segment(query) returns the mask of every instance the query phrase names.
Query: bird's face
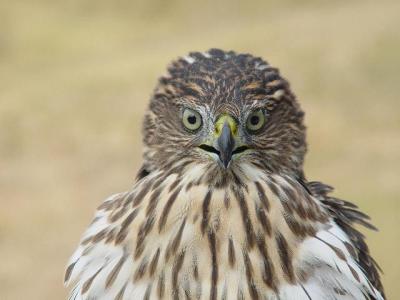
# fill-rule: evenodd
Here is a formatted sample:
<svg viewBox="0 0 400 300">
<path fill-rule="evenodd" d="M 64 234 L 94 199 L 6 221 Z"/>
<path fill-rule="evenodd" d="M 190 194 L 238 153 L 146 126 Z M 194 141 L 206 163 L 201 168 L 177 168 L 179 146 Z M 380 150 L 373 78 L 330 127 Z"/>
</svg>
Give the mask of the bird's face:
<svg viewBox="0 0 400 300">
<path fill-rule="evenodd" d="M 193 139 L 190 144 L 193 151 L 196 152 L 195 156 L 200 156 L 204 159 L 210 160 L 214 164 L 225 170 L 236 164 L 248 154 L 257 151 L 257 135 L 261 135 L 265 125 L 268 113 L 264 107 L 238 107 L 234 110 L 225 107 L 212 111 L 211 107 L 199 105 L 195 107 L 182 106 L 181 112 L 182 124 L 185 129 L 192 135 Z"/>
<path fill-rule="evenodd" d="M 303 114 L 289 89 L 287 82 L 279 76 L 279 72 L 260 59 L 247 55 L 238 55 L 211 49 L 207 54 L 193 53 L 188 57 L 174 62 L 169 69 L 168 75 L 162 78 L 151 101 L 144 123 L 145 160 L 151 166 L 153 162 L 168 168 L 175 168 L 178 161 L 181 165 L 200 164 L 207 164 L 210 174 L 225 174 L 240 168 L 242 163 L 250 163 L 269 172 L 300 172 L 305 151 L 305 129 L 303 125 Z"/>
</svg>

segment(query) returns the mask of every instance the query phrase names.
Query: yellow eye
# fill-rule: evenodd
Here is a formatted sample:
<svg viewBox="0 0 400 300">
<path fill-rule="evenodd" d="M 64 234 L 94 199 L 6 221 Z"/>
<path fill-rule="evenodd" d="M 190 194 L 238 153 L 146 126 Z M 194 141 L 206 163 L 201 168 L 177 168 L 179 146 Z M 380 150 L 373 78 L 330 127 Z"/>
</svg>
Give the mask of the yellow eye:
<svg viewBox="0 0 400 300">
<path fill-rule="evenodd" d="M 246 123 L 246 127 L 250 132 L 254 132 L 262 128 L 265 123 L 265 115 L 263 110 L 261 109 L 254 111 L 248 116 Z"/>
<path fill-rule="evenodd" d="M 192 131 L 198 130 L 201 126 L 202 124 L 202 120 L 201 116 L 197 111 L 187 108 L 183 111 L 182 119 L 183 125 L 188 129 Z"/>
</svg>

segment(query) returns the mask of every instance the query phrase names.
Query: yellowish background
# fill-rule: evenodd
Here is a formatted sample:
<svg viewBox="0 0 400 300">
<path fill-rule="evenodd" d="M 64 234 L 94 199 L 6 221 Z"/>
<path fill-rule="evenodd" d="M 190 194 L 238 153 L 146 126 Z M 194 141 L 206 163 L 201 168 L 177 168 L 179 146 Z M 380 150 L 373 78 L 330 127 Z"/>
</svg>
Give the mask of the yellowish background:
<svg viewBox="0 0 400 300">
<path fill-rule="evenodd" d="M 400 293 L 400 246 L 399 214 L 400 124 L 400 1 L 182 1 L 108 1 L 104 0 L 68 1 L 34 0 L 16 1 L 0 0 L 0 295 L 0 299 L 63 299 L 68 294 L 62 285 L 64 266 L 97 206 L 106 196 L 129 188 L 141 160 L 141 119 L 154 84 L 170 60 L 191 50 L 204 50 L 214 47 L 252 53 L 263 57 L 279 68 L 290 81 L 307 114 L 309 145 L 306 167 L 307 178 L 330 183 L 336 187 L 336 195 L 354 201 L 370 214 L 381 231 L 377 233 L 366 232 L 374 255 L 385 271 L 384 281 L 388 295 L 395 300 Z"/>
</svg>

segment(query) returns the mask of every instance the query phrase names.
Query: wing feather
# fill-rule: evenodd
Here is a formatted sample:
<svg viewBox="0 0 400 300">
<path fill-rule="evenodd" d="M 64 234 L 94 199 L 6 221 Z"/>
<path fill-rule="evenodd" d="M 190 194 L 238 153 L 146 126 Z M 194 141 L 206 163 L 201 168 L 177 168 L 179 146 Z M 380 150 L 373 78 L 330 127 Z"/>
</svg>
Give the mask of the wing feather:
<svg viewBox="0 0 400 300">
<path fill-rule="evenodd" d="M 308 182 L 307 186 L 312 194 L 319 199 L 328 210 L 338 229 L 331 233 L 338 235 L 341 230 L 344 234 L 346 238 L 345 240 L 342 233 L 338 238 L 341 239 L 355 262 L 363 272 L 371 285 L 379 291 L 383 298 L 385 298 L 384 290 L 380 278 L 379 272 L 381 269 L 371 255 L 368 247 L 365 241 L 365 236 L 353 226 L 356 224 L 362 225 L 373 230 L 378 230 L 370 222 L 370 217 L 364 213 L 360 211 L 356 205 L 348 201 L 328 196 L 333 190 L 333 188 L 320 182 Z"/>
<path fill-rule="evenodd" d="M 69 299 L 91 299 L 92 295 L 104 295 L 104 299 L 112 299 L 117 296 L 124 284 L 128 281 L 131 274 L 132 264 L 131 260 L 126 259 L 126 251 L 124 251 L 124 245 L 118 245 L 113 242 L 107 242 L 108 237 L 120 227 L 119 221 L 114 224 L 110 223 L 110 217 L 113 211 L 110 208 L 126 197 L 128 193 L 120 193 L 107 198 L 98 209 L 92 222 L 83 235 L 81 239 L 80 244 L 73 254 L 69 261 L 64 281 L 65 285 L 75 284 Z M 112 285 L 106 283 L 112 281 Z"/>
</svg>

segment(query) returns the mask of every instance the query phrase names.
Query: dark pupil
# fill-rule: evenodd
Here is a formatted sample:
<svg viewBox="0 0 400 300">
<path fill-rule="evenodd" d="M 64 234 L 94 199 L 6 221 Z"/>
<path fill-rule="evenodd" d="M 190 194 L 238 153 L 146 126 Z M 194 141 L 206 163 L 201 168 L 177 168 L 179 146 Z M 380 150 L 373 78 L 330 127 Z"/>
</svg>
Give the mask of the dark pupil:
<svg viewBox="0 0 400 300">
<path fill-rule="evenodd" d="M 258 124 L 260 120 L 259 116 L 254 115 L 254 117 L 253 115 L 250 119 L 250 123 L 253 125 L 258 125 Z"/>
<path fill-rule="evenodd" d="M 190 124 L 194 125 L 196 123 L 197 119 L 195 115 L 192 115 L 187 118 L 189 119 L 187 119 Z"/>
</svg>

